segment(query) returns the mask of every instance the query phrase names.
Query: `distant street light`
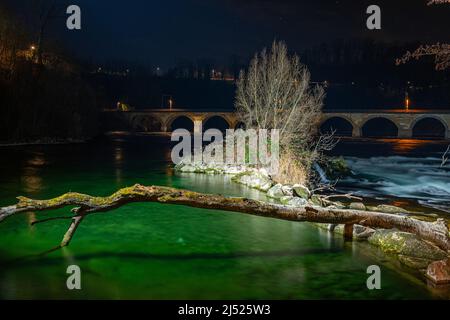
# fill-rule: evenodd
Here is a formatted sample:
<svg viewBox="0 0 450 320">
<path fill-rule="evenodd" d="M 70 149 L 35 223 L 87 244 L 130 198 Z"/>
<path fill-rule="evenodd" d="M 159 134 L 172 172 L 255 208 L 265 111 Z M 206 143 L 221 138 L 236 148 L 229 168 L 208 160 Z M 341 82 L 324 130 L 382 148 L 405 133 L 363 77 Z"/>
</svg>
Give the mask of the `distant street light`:
<svg viewBox="0 0 450 320">
<path fill-rule="evenodd" d="M 408 92 L 406 90 L 405 95 L 405 107 L 406 111 L 408 111 L 410 106 L 410 101 Z"/>
<path fill-rule="evenodd" d="M 164 108 L 167 106 L 169 107 L 169 110 L 172 110 L 174 102 L 174 101 L 171 95 L 163 95 L 162 98 L 162 103 L 161 107 Z"/>
</svg>

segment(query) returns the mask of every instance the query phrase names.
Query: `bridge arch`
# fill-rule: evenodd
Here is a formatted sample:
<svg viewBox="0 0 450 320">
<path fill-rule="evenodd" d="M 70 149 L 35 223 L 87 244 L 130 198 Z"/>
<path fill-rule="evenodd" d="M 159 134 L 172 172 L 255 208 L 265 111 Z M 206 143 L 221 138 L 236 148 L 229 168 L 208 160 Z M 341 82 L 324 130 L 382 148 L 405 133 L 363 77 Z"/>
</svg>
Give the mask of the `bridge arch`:
<svg viewBox="0 0 450 320">
<path fill-rule="evenodd" d="M 445 139 L 447 133 L 449 129 L 447 124 L 444 120 L 437 116 L 431 115 L 425 115 L 418 117 L 412 122 L 411 126 L 412 132 L 412 136 L 415 138 L 422 138 L 441 139 Z"/>
<path fill-rule="evenodd" d="M 218 129 L 224 133 L 226 129 L 230 129 L 231 127 L 230 121 L 227 118 L 220 115 L 211 115 L 203 119 L 203 125 L 202 123 L 203 131 L 205 131 L 209 129 Z"/>
<path fill-rule="evenodd" d="M 399 128 L 397 124 L 389 118 L 380 116 L 376 116 L 368 119 L 363 125 L 361 131 L 363 137 L 380 138 L 394 138 L 398 137 L 399 133 Z"/>
<path fill-rule="evenodd" d="M 168 130 L 171 132 L 177 129 L 186 129 L 191 132 L 195 131 L 194 130 L 194 120 L 191 118 L 185 115 L 179 115 L 168 119 L 168 120 L 166 125 Z"/>
<path fill-rule="evenodd" d="M 347 118 L 342 116 L 333 116 L 329 118 L 324 120 L 320 126 L 320 129 L 321 133 L 329 133 L 334 132 L 336 136 L 344 136 L 351 137 L 353 133 L 355 126 L 350 119 Z"/>
</svg>

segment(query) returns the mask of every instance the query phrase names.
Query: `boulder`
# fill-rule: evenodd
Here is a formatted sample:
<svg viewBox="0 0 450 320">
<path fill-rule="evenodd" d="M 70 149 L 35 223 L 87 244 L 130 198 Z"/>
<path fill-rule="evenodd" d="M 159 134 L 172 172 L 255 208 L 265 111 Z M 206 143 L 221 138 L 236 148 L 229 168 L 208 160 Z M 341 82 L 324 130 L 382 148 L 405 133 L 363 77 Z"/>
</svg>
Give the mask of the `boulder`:
<svg viewBox="0 0 450 320">
<path fill-rule="evenodd" d="M 314 205 L 321 206 L 323 206 L 323 202 L 319 195 L 312 195 L 309 201 Z"/>
<path fill-rule="evenodd" d="M 426 276 L 435 284 L 449 284 L 450 282 L 450 258 L 447 258 L 447 259 L 436 261 L 430 264 L 427 269 Z"/>
<path fill-rule="evenodd" d="M 279 199 L 284 196 L 283 189 L 282 190 L 283 185 L 281 184 L 277 184 L 271 188 L 267 191 L 267 196 L 271 198 L 278 199 Z"/>
<path fill-rule="evenodd" d="M 283 196 L 279 199 L 281 203 L 282 204 L 286 205 L 295 197 L 290 196 Z"/>
<path fill-rule="evenodd" d="M 282 187 L 282 191 L 285 196 L 291 196 L 295 195 L 293 193 L 293 188 L 291 186 L 287 185 L 283 185 Z"/>
<path fill-rule="evenodd" d="M 367 239 L 375 233 L 375 230 L 371 228 L 355 224 L 353 227 L 353 234 L 356 239 L 363 240 Z"/>
<path fill-rule="evenodd" d="M 248 171 L 238 174 L 233 177 L 232 176 L 232 181 L 257 189 L 264 192 L 268 191 L 272 186 L 272 180 L 266 175 L 261 173 L 261 172 L 254 170 L 256 171 Z"/>
<path fill-rule="evenodd" d="M 428 265 L 432 262 L 432 260 L 421 258 L 414 257 L 402 255 L 398 255 L 398 258 L 401 263 L 413 269 L 422 270 L 426 269 Z"/>
<path fill-rule="evenodd" d="M 292 187 L 294 195 L 307 200 L 311 197 L 311 193 L 309 189 L 307 187 L 300 184 L 296 184 Z"/>
<path fill-rule="evenodd" d="M 392 253 L 412 257 L 432 260 L 434 261 L 443 259 L 447 257 L 447 253 L 431 243 L 421 240 L 417 235 L 396 230 L 389 230 L 379 229 L 374 232 L 373 235 L 368 238 L 369 243 L 379 246 L 384 252 Z"/>
<path fill-rule="evenodd" d="M 234 175 L 242 173 L 248 170 L 247 169 L 245 166 L 237 165 L 225 165 L 223 169 L 223 172 L 226 174 Z"/>
<path fill-rule="evenodd" d="M 179 164 L 175 169 L 180 172 L 191 173 L 193 173 L 197 171 L 197 169 L 194 165 L 188 164 Z"/>
<path fill-rule="evenodd" d="M 333 180 L 348 176 L 352 174 L 352 172 L 350 168 L 343 157 L 338 157 L 340 158 L 332 158 L 327 161 L 324 165 L 325 172 L 327 177 Z"/>
<path fill-rule="evenodd" d="M 298 197 L 288 196 L 284 196 L 280 198 L 280 202 L 285 205 L 296 207 L 298 207 L 306 205 L 307 201 L 304 199 Z"/>
<path fill-rule="evenodd" d="M 401 213 L 408 213 L 408 211 L 402 208 L 394 206 L 382 204 L 375 207 L 371 208 L 373 211 L 380 212 L 396 214 Z"/>
<path fill-rule="evenodd" d="M 328 208 L 340 209 L 344 209 L 347 207 L 341 202 L 337 201 L 335 202 L 331 202 L 333 203 L 329 205 Z"/>
<path fill-rule="evenodd" d="M 357 210 L 361 210 L 362 211 L 366 210 L 366 208 L 364 204 L 360 202 L 353 202 L 349 205 L 349 209 Z"/>
</svg>

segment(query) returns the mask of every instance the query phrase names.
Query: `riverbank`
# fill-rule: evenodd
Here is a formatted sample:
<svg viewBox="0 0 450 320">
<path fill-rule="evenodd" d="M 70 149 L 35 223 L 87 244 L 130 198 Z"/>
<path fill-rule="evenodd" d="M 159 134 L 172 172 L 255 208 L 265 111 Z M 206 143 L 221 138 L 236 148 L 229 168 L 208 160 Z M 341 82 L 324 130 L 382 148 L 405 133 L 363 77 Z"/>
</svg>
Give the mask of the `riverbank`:
<svg viewBox="0 0 450 320">
<path fill-rule="evenodd" d="M 30 220 L 49 217 L 44 213 L 29 213 L 15 217 L 1 224 L 0 242 L 12 244 L 0 249 L 0 281 L 2 298 L 105 299 L 125 298 L 130 299 L 347 299 L 443 299 L 444 293 L 437 294 L 412 270 L 401 264 L 395 254 L 388 254 L 365 241 L 348 241 L 312 224 L 285 221 L 213 210 L 198 209 L 185 206 L 135 203 L 117 209 L 110 215 L 92 215 L 85 220 L 68 248 L 33 260 L 24 260 L 20 258 L 48 250 L 61 240 L 61 235 L 67 230 L 68 222 L 64 220 L 30 226 Z M 70 190 L 100 196 L 107 196 L 119 189 L 137 184 L 166 186 L 206 193 L 276 202 L 264 193 L 240 184 L 231 182 L 231 176 L 188 173 L 175 174 L 170 159 L 171 145 L 164 139 L 149 137 L 118 136 L 75 145 L 41 145 L 8 147 L 0 159 L 0 204 L 4 206 L 15 203 L 18 195 L 39 199 L 50 199 Z M 384 162 L 373 162 L 372 167 L 389 163 L 394 167 L 400 164 L 389 157 L 396 159 L 397 154 L 388 152 L 392 145 L 375 142 L 353 143 L 343 141 L 338 146 L 340 155 L 360 153 L 361 158 L 385 156 Z M 83 290 L 76 292 L 66 290 L 64 276 L 68 262 L 78 264 L 83 271 Z M 382 273 L 382 290 L 368 290 L 366 286 L 368 265 L 379 265 Z M 432 143 L 410 151 L 409 155 L 421 160 L 439 155 L 443 147 Z M 388 200 L 409 210 L 424 211 L 431 210 L 410 199 L 393 197 Z M 360 181 L 355 181 L 344 191 L 337 185 L 339 193 L 362 189 Z M 68 215 L 68 209 L 58 209 L 50 215 Z M 386 169 L 380 166 L 377 180 L 381 180 Z M 436 175 L 435 180 L 441 184 L 446 176 Z M 405 181 L 419 174 L 411 172 Z M 24 261 L 10 265 L 6 261 Z M 370 191 L 368 184 L 363 191 Z"/>
<path fill-rule="evenodd" d="M 43 138 L 27 140 L 2 141 L 0 141 L 0 147 L 9 147 L 22 146 L 45 145 L 53 145 L 70 144 L 74 144 L 85 143 L 91 139 L 83 139 L 61 138 L 47 138 Z"/>
<path fill-rule="evenodd" d="M 253 188 L 265 193 L 270 198 L 276 200 L 279 204 L 290 207 L 319 206 L 324 208 L 349 210 L 349 214 L 352 210 L 373 212 L 374 217 L 377 211 L 384 214 L 399 215 L 425 221 L 435 221 L 443 225 L 448 243 L 448 222 L 443 219 L 434 219 L 426 214 L 410 212 L 400 207 L 384 204 L 370 206 L 364 203 L 363 199 L 347 194 L 320 194 L 310 190 L 306 186 L 299 184 L 295 185 L 284 185 L 274 182 L 266 170 L 236 165 L 210 164 L 200 164 L 182 163 L 175 167 L 176 171 L 184 173 L 232 175 L 231 181 Z M 401 264 L 422 274 L 422 280 L 429 279 L 433 285 L 446 286 L 450 283 L 450 263 L 447 244 L 443 250 L 434 244 L 408 232 L 402 232 L 395 229 L 382 229 L 366 227 L 361 225 L 336 225 L 330 224 L 326 225 L 316 224 L 322 228 L 335 233 L 344 235 L 347 239 L 351 238 L 362 241 L 366 240 L 371 244 L 377 246 L 386 253 L 394 254 Z"/>
</svg>

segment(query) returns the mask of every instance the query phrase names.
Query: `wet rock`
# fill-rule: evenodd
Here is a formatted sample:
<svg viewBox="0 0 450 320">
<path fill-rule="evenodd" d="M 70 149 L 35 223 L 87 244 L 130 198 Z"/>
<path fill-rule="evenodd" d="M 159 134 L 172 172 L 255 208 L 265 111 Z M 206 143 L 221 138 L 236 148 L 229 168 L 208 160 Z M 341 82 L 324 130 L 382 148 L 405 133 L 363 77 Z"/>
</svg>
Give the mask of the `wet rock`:
<svg viewBox="0 0 450 320">
<path fill-rule="evenodd" d="M 307 187 L 300 184 L 295 184 L 293 187 L 293 189 L 294 195 L 307 200 L 311 197 L 311 193 L 309 189 Z"/>
<path fill-rule="evenodd" d="M 413 269 L 421 270 L 426 269 L 428 265 L 432 262 L 432 260 L 423 258 L 420 258 L 403 255 L 398 255 L 398 258 L 401 263 Z"/>
<path fill-rule="evenodd" d="M 224 168 L 223 172 L 227 174 L 234 175 L 242 173 L 246 171 L 248 169 L 244 167 L 246 166 L 234 165 L 226 165 Z"/>
<path fill-rule="evenodd" d="M 375 230 L 371 228 L 355 224 L 353 228 L 353 235 L 356 239 L 360 240 L 364 240 L 367 239 L 375 233 Z"/>
<path fill-rule="evenodd" d="M 340 209 L 344 209 L 347 207 L 344 204 L 338 201 L 334 202 L 328 207 L 331 208 Z"/>
<path fill-rule="evenodd" d="M 353 202 L 349 205 L 349 209 L 358 210 L 362 210 L 362 211 L 366 210 L 366 208 L 364 204 L 360 202 Z"/>
<path fill-rule="evenodd" d="M 232 181 L 266 192 L 267 191 L 272 187 L 272 181 L 269 176 L 268 176 L 264 174 L 259 171 L 255 170 L 256 171 L 248 171 L 235 175 L 232 179 Z"/>
<path fill-rule="evenodd" d="M 195 166 L 188 164 L 184 164 L 182 165 L 178 165 L 175 169 L 180 172 L 191 173 L 195 173 L 197 169 Z"/>
<path fill-rule="evenodd" d="M 333 180 L 334 180 L 351 175 L 352 173 L 350 168 L 347 164 L 343 157 L 338 157 L 340 158 L 332 158 L 327 161 L 324 165 L 324 167 L 327 177 Z"/>
<path fill-rule="evenodd" d="M 408 211 L 402 208 L 394 206 L 382 204 L 372 208 L 373 211 L 380 212 L 396 214 L 403 213 L 408 213 Z"/>
<path fill-rule="evenodd" d="M 290 201 L 295 197 L 289 196 L 283 196 L 279 199 L 281 203 L 287 205 L 289 201 Z"/>
<path fill-rule="evenodd" d="M 267 196 L 271 198 L 278 199 L 279 199 L 284 196 L 283 189 L 282 190 L 283 185 L 281 184 L 276 184 L 276 185 L 270 188 L 267 192 Z"/>
<path fill-rule="evenodd" d="M 295 195 L 293 193 L 293 188 L 291 186 L 287 185 L 283 185 L 282 187 L 282 191 L 285 196 L 291 196 Z"/>
<path fill-rule="evenodd" d="M 280 202 L 283 204 L 290 206 L 297 207 L 303 206 L 307 204 L 307 201 L 304 199 L 298 197 L 288 196 L 284 196 L 280 198 Z"/>
<path fill-rule="evenodd" d="M 175 166 L 175 170 L 179 172 L 190 173 L 218 174 L 226 174 L 235 175 L 243 173 L 250 171 L 257 171 L 257 170 L 242 165 L 238 165 L 210 162 L 212 163 L 195 163 L 185 160 Z M 260 169 L 261 172 L 264 169 Z"/>
<path fill-rule="evenodd" d="M 426 276 L 435 284 L 449 284 L 450 282 L 450 260 L 448 257 L 447 259 L 436 261 L 430 264 L 427 269 Z"/>
<path fill-rule="evenodd" d="M 312 195 L 310 199 L 310 201 L 313 205 L 322 206 L 323 206 L 323 202 L 320 196 L 316 195 Z"/>
<path fill-rule="evenodd" d="M 368 238 L 369 243 L 379 246 L 383 251 L 396 254 L 418 258 L 428 259 L 434 261 L 443 259 L 447 257 L 447 253 L 431 243 L 423 241 L 417 236 L 413 234 L 399 231 L 397 230 L 388 230 L 380 229 L 375 231 L 373 235 Z"/>
</svg>

